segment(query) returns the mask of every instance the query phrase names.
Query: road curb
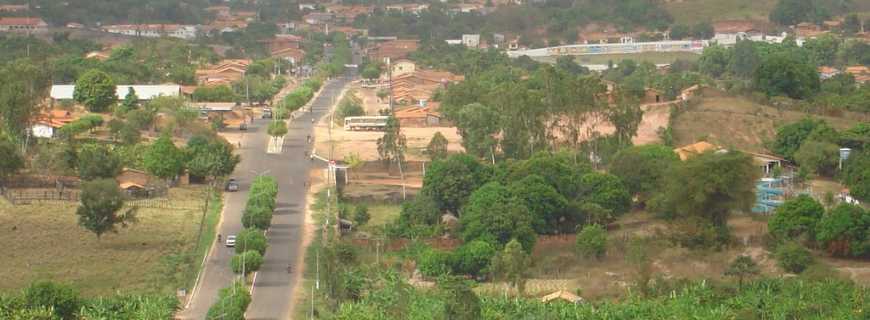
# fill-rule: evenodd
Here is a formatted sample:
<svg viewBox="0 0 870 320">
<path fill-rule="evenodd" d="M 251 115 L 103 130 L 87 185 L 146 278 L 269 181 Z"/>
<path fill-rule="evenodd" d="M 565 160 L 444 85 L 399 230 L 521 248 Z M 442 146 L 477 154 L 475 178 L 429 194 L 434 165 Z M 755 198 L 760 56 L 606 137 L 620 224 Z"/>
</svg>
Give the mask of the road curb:
<svg viewBox="0 0 870 320">
<path fill-rule="evenodd" d="M 215 242 L 212 242 L 208 251 L 206 255 L 204 255 L 200 265 L 202 267 L 199 271 L 192 290 L 188 297 L 187 301 L 185 305 L 184 310 L 188 309 L 200 287 L 202 275 L 204 274 L 206 269 L 208 266 L 206 263 L 209 257 L 213 255 L 215 248 Z M 224 214 L 226 206 L 225 202 L 226 198 L 222 196 L 221 199 L 222 206 L 218 222 L 215 226 L 215 230 L 220 230 L 221 225 L 222 226 Z"/>
</svg>

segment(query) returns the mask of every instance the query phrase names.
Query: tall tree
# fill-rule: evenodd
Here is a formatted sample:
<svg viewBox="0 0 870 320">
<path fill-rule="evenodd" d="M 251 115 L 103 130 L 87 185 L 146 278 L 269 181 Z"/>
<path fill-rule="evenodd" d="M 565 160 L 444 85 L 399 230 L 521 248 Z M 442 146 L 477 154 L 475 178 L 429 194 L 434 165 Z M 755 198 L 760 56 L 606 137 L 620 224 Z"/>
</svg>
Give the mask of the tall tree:
<svg viewBox="0 0 870 320">
<path fill-rule="evenodd" d="M 816 10 L 813 0 L 779 0 L 771 11 L 769 15 L 770 20 L 781 25 L 788 26 L 797 24 L 801 22 L 810 21 L 810 19 L 814 17 Z"/>
<path fill-rule="evenodd" d="M 233 153 L 233 147 L 225 141 L 214 138 L 208 138 L 201 136 L 193 136 L 188 142 L 186 149 L 187 159 L 185 165 L 191 175 L 206 178 L 212 178 L 229 175 L 240 161 L 240 156 Z"/>
<path fill-rule="evenodd" d="M 512 239 L 519 241 L 527 251 L 531 251 L 536 241 L 536 235 L 533 229 L 531 214 L 522 202 L 512 197 L 508 189 L 496 182 L 490 182 L 474 192 L 469 198 L 468 202 L 462 209 L 460 218 L 461 232 L 464 241 L 471 241 L 477 239 L 488 241 L 498 246 L 502 246 Z"/>
<path fill-rule="evenodd" d="M 0 67 L 0 121 L 2 121 L 2 128 L 15 141 L 23 137 L 25 132 L 38 112 L 38 103 L 42 98 L 48 85 L 48 74 L 46 70 L 35 65 L 30 60 L 17 60 Z"/>
<path fill-rule="evenodd" d="M 430 158 L 432 160 L 444 159 L 448 153 L 448 141 L 441 132 L 436 132 L 431 139 L 426 149 L 426 153 Z"/>
<path fill-rule="evenodd" d="M 380 159 L 386 164 L 395 161 L 401 165 L 404 160 L 404 156 L 406 148 L 406 137 L 402 134 L 398 119 L 391 115 L 388 119 L 385 127 L 385 131 L 383 136 L 377 140 L 377 148 Z"/>
<path fill-rule="evenodd" d="M 124 99 L 121 104 L 124 112 L 135 109 L 138 105 L 139 99 L 133 87 L 129 87 Z"/>
<path fill-rule="evenodd" d="M 778 52 L 766 56 L 759 67 L 756 71 L 754 77 L 754 86 L 759 90 L 766 93 L 769 96 L 786 96 L 796 99 L 801 99 L 809 97 L 816 93 L 820 87 L 820 82 L 816 68 L 812 63 L 795 54 L 788 52 Z"/>
<path fill-rule="evenodd" d="M 0 137 L 0 183 L 4 182 L 11 176 L 24 167 L 24 160 L 19 151 L 16 145 L 7 139 Z"/>
<path fill-rule="evenodd" d="M 637 135 L 638 126 L 643 118 L 643 112 L 637 102 L 626 98 L 621 98 L 617 103 L 606 110 L 605 115 L 607 119 L 616 129 L 614 134 L 620 146 L 628 146 L 632 144 L 632 138 Z"/>
<path fill-rule="evenodd" d="M 622 150 L 616 154 L 610 165 L 609 172 L 619 177 L 626 186 L 632 195 L 636 195 L 641 203 L 645 203 L 657 191 L 663 186 L 665 175 L 672 165 L 678 163 L 679 159 L 672 149 L 666 146 L 654 144 L 649 145 L 635 146 Z"/>
<path fill-rule="evenodd" d="M 509 242 L 505 247 L 503 251 L 496 255 L 491 263 L 493 272 L 497 277 L 516 289 L 521 296 L 525 292 L 526 274 L 531 262 L 530 256 L 523 250 L 523 246 L 515 239 Z"/>
<path fill-rule="evenodd" d="M 83 145 L 80 150 L 77 156 L 77 164 L 79 175 L 82 180 L 91 180 L 103 178 L 113 178 L 119 174 L 121 169 L 121 161 L 115 152 L 104 145 L 91 143 Z"/>
<path fill-rule="evenodd" d="M 444 160 L 434 161 L 427 169 L 421 193 L 427 195 L 438 204 L 438 208 L 458 214 L 459 210 L 466 202 L 471 193 L 489 180 L 488 172 L 484 166 L 471 156 L 464 154 L 450 155 Z"/>
<path fill-rule="evenodd" d="M 172 141 L 168 133 L 163 133 L 146 151 L 143 156 L 143 163 L 146 171 L 155 176 L 165 179 L 171 179 L 177 176 L 183 168 L 184 164 L 184 154 L 175 145 Z"/>
<path fill-rule="evenodd" d="M 499 115 L 498 111 L 494 108 L 483 105 L 479 103 L 475 103 L 464 106 L 458 113 L 455 121 L 459 134 L 463 137 L 462 144 L 466 151 L 480 157 L 490 155 L 497 142 L 495 135 L 500 130 Z"/>
<path fill-rule="evenodd" d="M 116 85 L 113 79 L 106 73 L 96 69 L 92 69 L 81 75 L 76 81 L 74 93 L 74 100 L 84 105 L 90 112 L 105 112 L 117 100 L 116 89 Z"/>
<path fill-rule="evenodd" d="M 676 167 L 667 175 L 665 187 L 653 202 L 653 209 L 666 217 L 679 218 L 699 218 L 717 229 L 720 239 L 727 238 L 727 220 L 731 212 L 737 210 L 748 211 L 756 200 L 754 189 L 759 171 L 754 165 L 750 156 L 737 151 L 730 151 L 722 153 L 709 152 L 691 158 Z"/>
<path fill-rule="evenodd" d="M 773 216 L 768 223 L 768 228 L 773 236 L 779 239 L 786 240 L 793 240 L 805 236 L 812 240 L 815 239 L 815 233 L 817 224 L 824 214 L 826 209 L 817 201 L 808 195 L 801 195 L 797 197 L 784 202 L 782 206 L 778 207 L 775 211 Z"/>
<path fill-rule="evenodd" d="M 136 207 L 129 208 L 123 212 L 119 212 L 124 206 L 124 201 L 122 193 L 114 179 L 100 179 L 98 180 L 84 182 L 82 186 L 81 199 L 80 204 L 76 212 L 79 217 L 79 225 L 92 232 L 97 235 L 98 240 L 105 232 L 113 232 L 117 233 L 116 225 L 120 224 L 123 228 L 129 224 L 136 222 Z"/>
</svg>

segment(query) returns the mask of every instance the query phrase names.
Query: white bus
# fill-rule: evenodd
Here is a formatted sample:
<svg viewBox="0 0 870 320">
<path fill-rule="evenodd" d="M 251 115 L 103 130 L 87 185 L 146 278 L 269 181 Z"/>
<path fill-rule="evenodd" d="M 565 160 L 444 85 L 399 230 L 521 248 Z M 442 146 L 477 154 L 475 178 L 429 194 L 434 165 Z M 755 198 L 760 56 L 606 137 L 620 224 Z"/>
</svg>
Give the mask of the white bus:
<svg viewBox="0 0 870 320">
<path fill-rule="evenodd" d="M 346 117 L 344 120 L 344 129 L 347 131 L 353 131 L 372 130 L 379 131 L 384 129 L 387 122 L 388 116 L 357 116 L 355 117 Z"/>
</svg>

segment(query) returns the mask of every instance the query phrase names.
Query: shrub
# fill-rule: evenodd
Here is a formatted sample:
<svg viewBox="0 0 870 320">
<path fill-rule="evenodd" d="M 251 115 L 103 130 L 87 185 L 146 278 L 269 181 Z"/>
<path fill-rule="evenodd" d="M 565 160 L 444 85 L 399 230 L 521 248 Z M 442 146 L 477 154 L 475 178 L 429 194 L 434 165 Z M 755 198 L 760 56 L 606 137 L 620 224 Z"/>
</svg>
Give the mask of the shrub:
<svg viewBox="0 0 870 320">
<path fill-rule="evenodd" d="M 368 207 L 365 205 L 359 205 L 355 208 L 354 213 L 354 222 L 359 226 L 365 225 L 370 219 L 370 215 L 368 211 Z"/>
<path fill-rule="evenodd" d="M 808 250 L 799 244 L 794 242 L 787 242 L 778 247 L 775 254 L 778 261 L 778 265 L 787 272 L 794 273 L 800 273 L 813 263 L 813 258 Z"/>
<path fill-rule="evenodd" d="M 464 244 L 455 250 L 452 256 L 454 273 L 459 274 L 466 274 L 474 276 L 480 275 L 485 273 L 493 257 L 496 253 L 495 247 L 491 244 L 485 241 L 475 240 Z"/>
<path fill-rule="evenodd" d="M 207 314 L 207 320 L 244 320 L 244 314 L 251 300 L 250 294 L 245 286 L 240 282 L 236 282 L 229 287 L 224 288 L 220 290 L 218 299 L 210 308 Z"/>
<path fill-rule="evenodd" d="M 429 248 L 420 253 L 417 259 L 417 267 L 424 276 L 436 278 L 450 273 L 451 269 L 450 265 L 451 255 L 447 252 Z"/>
<path fill-rule="evenodd" d="M 271 226 L 272 212 L 273 211 L 268 208 L 261 206 L 248 206 L 243 213 L 242 219 L 242 223 L 245 228 L 256 228 L 262 230 L 268 229 Z"/>
<path fill-rule="evenodd" d="M 75 316 L 81 304 L 78 292 L 72 287 L 47 281 L 40 281 L 32 284 L 24 290 L 24 298 L 29 308 L 52 308 L 55 315 L 63 319 L 75 319 Z"/>
<path fill-rule="evenodd" d="M 261 229 L 243 229 L 237 236 L 235 251 L 238 254 L 251 250 L 259 252 L 262 255 L 264 255 L 268 245 L 267 240 Z"/>
<path fill-rule="evenodd" d="M 232 259 L 231 264 L 232 271 L 235 273 L 242 273 L 244 266 L 244 273 L 248 274 L 258 270 L 262 264 L 263 260 L 262 255 L 257 251 L 253 250 L 249 250 L 239 254 L 235 255 Z"/>
<path fill-rule="evenodd" d="M 575 244 L 577 252 L 582 256 L 599 258 L 603 257 L 606 251 L 607 233 L 603 227 L 597 224 L 585 226 L 577 235 Z"/>
</svg>

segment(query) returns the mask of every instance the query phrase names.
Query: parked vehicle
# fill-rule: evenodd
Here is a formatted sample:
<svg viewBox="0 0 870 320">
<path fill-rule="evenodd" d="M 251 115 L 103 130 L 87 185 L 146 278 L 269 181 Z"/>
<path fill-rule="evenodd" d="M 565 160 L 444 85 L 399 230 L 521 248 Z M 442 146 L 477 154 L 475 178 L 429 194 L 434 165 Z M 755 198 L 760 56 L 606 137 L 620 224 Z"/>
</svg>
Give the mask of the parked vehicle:
<svg viewBox="0 0 870 320">
<path fill-rule="evenodd" d="M 230 192 L 234 192 L 239 190 L 239 185 L 236 179 L 232 178 L 230 178 L 227 182 L 225 190 Z"/>
<path fill-rule="evenodd" d="M 269 108 L 263 108 L 262 111 L 262 119 L 269 119 L 273 118 L 273 114 L 271 109 Z"/>
<path fill-rule="evenodd" d="M 226 247 L 234 247 L 236 242 L 236 236 L 234 235 L 230 235 L 226 237 Z"/>
</svg>

